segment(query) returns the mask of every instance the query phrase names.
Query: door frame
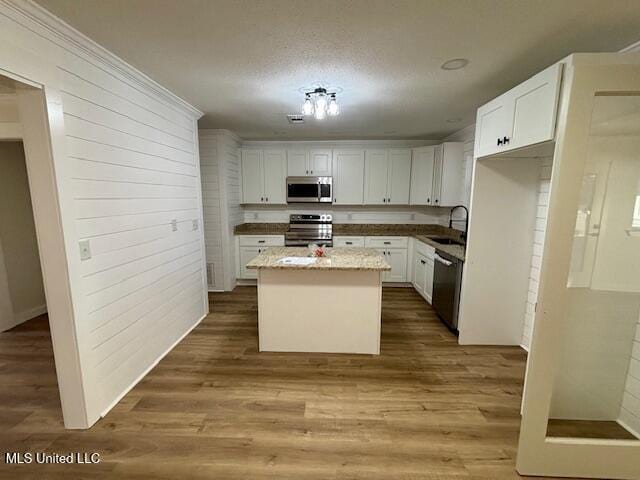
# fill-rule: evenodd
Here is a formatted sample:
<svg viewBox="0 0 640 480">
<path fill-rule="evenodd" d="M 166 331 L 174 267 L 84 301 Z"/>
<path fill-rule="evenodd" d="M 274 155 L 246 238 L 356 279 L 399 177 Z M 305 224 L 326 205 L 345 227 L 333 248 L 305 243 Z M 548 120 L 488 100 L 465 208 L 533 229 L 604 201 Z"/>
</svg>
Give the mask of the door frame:
<svg viewBox="0 0 640 480">
<path fill-rule="evenodd" d="M 61 190 L 59 179 L 65 167 L 62 161 L 65 157 L 64 119 L 60 91 L 60 80 L 57 68 L 40 61 L 36 70 L 29 73 L 41 78 L 43 83 L 5 68 L 0 68 L 0 74 L 20 83 L 16 90 L 26 165 L 47 306 L 57 379 L 65 428 L 72 429 L 89 428 L 85 383 L 80 362 L 80 343 L 78 339 L 77 313 L 73 303 L 70 270 L 80 260 L 69 253 L 65 239 L 65 231 L 73 231 L 72 219 L 64 217 L 62 205 L 72 206 L 72 199 Z M 14 67 L 18 67 L 21 51 L 11 51 L 16 55 Z"/>
<path fill-rule="evenodd" d="M 591 117 L 596 95 L 640 94 L 640 54 L 625 54 L 619 56 L 620 62 L 608 65 L 604 62 L 580 62 L 565 69 L 566 92 L 560 106 L 550 196 L 548 220 L 538 302 L 526 381 L 517 463 L 517 471 L 523 475 L 629 479 L 640 479 L 640 440 L 610 440 L 546 437 L 547 427 L 550 412 L 554 379 L 559 369 L 559 362 L 564 338 L 570 333 L 566 331 L 567 282 L 569 277 L 571 254 L 583 173 L 587 156 Z"/>
</svg>

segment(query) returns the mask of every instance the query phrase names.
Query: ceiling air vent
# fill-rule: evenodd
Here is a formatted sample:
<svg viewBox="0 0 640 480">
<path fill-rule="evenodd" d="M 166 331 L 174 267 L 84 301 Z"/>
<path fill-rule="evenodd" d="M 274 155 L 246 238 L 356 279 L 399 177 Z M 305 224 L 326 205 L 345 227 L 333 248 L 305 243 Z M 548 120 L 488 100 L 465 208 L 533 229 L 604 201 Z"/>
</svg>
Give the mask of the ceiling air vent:
<svg viewBox="0 0 640 480">
<path fill-rule="evenodd" d="M 287 114 L 287 119 L 290 124 L 303 124 L 305 123 L 304 118 L 304 116 L 300 114 L 289 114 L 288 116 Z"/>
</svg>

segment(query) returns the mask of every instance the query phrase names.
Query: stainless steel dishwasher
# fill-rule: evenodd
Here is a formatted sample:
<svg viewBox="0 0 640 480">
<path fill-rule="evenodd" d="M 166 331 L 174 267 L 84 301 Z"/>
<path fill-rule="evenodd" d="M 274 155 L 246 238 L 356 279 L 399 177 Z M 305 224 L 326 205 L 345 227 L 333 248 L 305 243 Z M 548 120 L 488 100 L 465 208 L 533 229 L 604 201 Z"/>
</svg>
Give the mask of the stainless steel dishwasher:
<svg viewBox="0 0 640 480">
<path fill-rule="evenodd" d="M 455 333 L 458 334 L 458 313 L 462 275 L 463 261 L 455 257 L 440 250 L 436 249 L 434 257 L 434 274 L 432 300 L 432 305 L 440 319 L 444 322 L 447 327 Z"/>
</svg>

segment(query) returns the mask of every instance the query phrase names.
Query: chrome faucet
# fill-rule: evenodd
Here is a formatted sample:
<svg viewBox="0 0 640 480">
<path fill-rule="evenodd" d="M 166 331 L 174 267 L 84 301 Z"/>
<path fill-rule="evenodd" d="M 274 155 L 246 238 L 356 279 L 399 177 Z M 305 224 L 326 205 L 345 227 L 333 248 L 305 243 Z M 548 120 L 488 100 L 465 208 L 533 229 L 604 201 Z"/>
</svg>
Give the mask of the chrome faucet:
<svg viewBox="0 0 640 480">
<path fill-rule="evenodd" d="M 457 205 L 452 207 L 450 211 L 449 218 L 449 228 L 453 228 L 452 226 L 453 222 L 460 222 L 464 221 L 465 225 L 464 231 L 461 235 L 461 238 L 466 241 L 468 226 L 468 221 L 469 213 L 467 207 L 463 205 Z M 452 217 L 454 211 L 459 208 L 463 208 L 465 211 L 465 216 L 464 220 L 454 220 Z"/>
</svg>

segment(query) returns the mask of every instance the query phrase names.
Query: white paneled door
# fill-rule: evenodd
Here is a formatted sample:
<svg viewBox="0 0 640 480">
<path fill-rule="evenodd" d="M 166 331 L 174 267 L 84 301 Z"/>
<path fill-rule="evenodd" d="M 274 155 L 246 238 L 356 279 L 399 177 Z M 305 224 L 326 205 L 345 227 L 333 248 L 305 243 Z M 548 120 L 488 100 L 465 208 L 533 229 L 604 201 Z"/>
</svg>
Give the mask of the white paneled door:
<svg viewBox="0 0 640 480">
<path fill-rule="evenodd" d="M 413 154 L 411 170 L 410 193 L 410 205 L 433 205 L 433 181 L 435 153 L 435 146 L 428 146 L 414 149 Z"/>
<path fill-rule="evenodd" d="M 242 189 L 243 203 L 262 203 L 264 198 L 263 191 L 262 156 L 262 150 L 243 150 L 241 159 L 242 179 Z"/>
<path fill-rule="evenodd" d="M 264 203 L 277 204 L 286 204 L 286 155 L 284 150 L 264 150 L 263 173 L 264 171 Z"/>
<path fill-rule="evenodd" d="M 363 150 L 334 150 L 333 153 L 332 169 L 333 173 L 333 192 L 334 196 L 333 203 L 337 205 L 362 205 L 364 198 L 364 182 L 365 156 Z"/>
<path fill-rule="evenodd" d="M 388 152 L 385 148 L 378 150 L 366 150 L 365 155 L 365 204 L 374 205 L 382 205 L 387 203 L 388 163 Z"/>
<path fill-rule="evenodd" d="M 389 170 L 389 174 L 387 198 L 387 203 L 395 205 L 407 205 L 409 202 L 411 171 L 411 150 L 407 149 L 390 149 L 388 154 Z"/>
<path fill-rule="evenodd" d="M 317 149 L 309 151 L 309 166 L 310 174 L 314 176 L 332 176 L 332 149 Z"/>
</svg>

